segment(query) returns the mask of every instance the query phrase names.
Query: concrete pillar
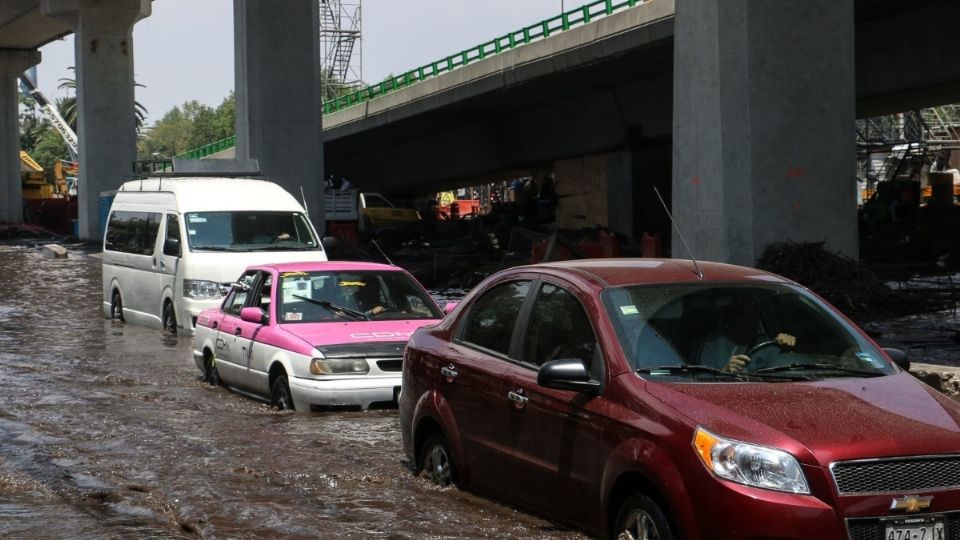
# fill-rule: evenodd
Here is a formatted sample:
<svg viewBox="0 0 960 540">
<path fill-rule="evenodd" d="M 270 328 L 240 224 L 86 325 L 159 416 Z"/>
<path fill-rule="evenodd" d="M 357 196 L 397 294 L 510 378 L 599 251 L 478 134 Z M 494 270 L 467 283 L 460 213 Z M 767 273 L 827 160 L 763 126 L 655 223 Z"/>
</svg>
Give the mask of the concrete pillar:
<svg viewBox="0 0 960 540">
<path fill-rule="evenodd" d="M 234 0 L 235 33 L 236 121 L 236 157 L 240 159 L 258 159 L 263 173 L 267 178 L 279 184 L 300 200 L 302 191 L 311 220 L 321 233 L 323 228 L 323 161 L 318 2 L 314 0 Z"/>
<path fill-rule="evenodd" d="M 132 172 L 132 162 L 136 157 L 132 31 L 134 23 L 151 14 L 151 0 L 105 0 L 97 2 L 82 0 L 42 0 L 41 7 L 44 13 L 63 22 L 75 31 L 75 42 L 80 173 L 78 189 L 79 233 L 81 238 L 91 240 L 100 238 L 99 195 L 103 191 L 116 189 Z"/>
<path fill-rule="evenodd" d="M 19 146 L 19 119 L 17 78 L 23 71 L 40 62 L 40 51 L 0 49 L 0 191 L 0 221 L 18 222 L 22 221 L 22 187 L 20 171 Z"/>
<path fill-rule="evenodd" d="M 677 0 L 675 25 L 673 213 L 697 258 L 752 265 L 771 241 L 826 241 L 828 248 L 858 257 L 855 169 L 855 141 L 852 133 L 855 117 L 854 49 L 854 0 Z M 688 257 L 674 232 L 673 257 Z"/>
</svg>

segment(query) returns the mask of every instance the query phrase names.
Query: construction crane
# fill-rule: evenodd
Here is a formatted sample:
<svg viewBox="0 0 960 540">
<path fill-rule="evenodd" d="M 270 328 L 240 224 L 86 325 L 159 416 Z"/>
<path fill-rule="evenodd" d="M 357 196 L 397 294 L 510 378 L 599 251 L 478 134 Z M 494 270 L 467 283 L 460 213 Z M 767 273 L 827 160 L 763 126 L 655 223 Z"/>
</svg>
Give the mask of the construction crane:
<svg viewBox="0 0 960 540">
<path fill-rule="evenodd" d="M 78 159 L 78 140 L 76 135 L 69 125 L 58 112 L 56 108 L 44 95 L 30 78 L 25 74 L 21 74 L 19 78 L 30 97 L 34 99 L 50 122 L 62 137 L 74 162 Z"/>
</svg>

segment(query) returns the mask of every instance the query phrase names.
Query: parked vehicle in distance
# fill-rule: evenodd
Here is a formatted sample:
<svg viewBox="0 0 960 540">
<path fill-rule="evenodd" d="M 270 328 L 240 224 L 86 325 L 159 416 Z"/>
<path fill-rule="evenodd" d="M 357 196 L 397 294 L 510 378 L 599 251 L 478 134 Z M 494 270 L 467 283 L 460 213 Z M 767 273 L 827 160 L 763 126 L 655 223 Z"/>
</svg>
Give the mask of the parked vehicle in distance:
<svg viewBox="0 0 960 540">
<path fill-rule="evenodd" d="M 361 192 L 355 189 L 346 190 L 326 190 L 324 197 L 325 218 L 328 230 L 351 230 L 359 237 L 377 237 L 384 234 L 402 237 L 419 231 L 421 217 L 417 211 L 411 208 L 398 208 L 381 193 Z"/>
<path fill-rule="evenodd" d="M 219 305 L 234 279 L 247 266 L 264 262 L 303 261 L 323 261 L 327 258 L 316 233 L 301 204 L 279 185 L 267 181 L 229 178 L 152 178 L 124 183 L 113 199 L 103 241 L 103 312 L 108 317 L 188 334 L 193 332 L 198 314 L 203 310 Z"/>
<path fill-rule="evenodd" d="M 270 400 L 277 408 L 314 411 L 395 407 L 400 390 L 402 353 L 410 335 L 419 327 L 437 322 L 444 316 L 426 291 L 409 273 L 395 266 L 354 262 L 315 262 L 252 266 L 242 274 L 220 306 L 200 313 L 193 342 L 193 358 L 209 383 L 221 382 L 237 391 Z"/>
<path fill-rule="evenodd" d="M 490 276 L 438 325 L 416 331 L 406 348 L 399 411 L 404 451 L 420 471 L 439 484 L 453 483 L 534 511 L 555 520 L 607 538 L 708 539 L 908 539 L 953 537 L 960 528 L 960 405 L 910 376 L 903 352 L 880 348 L 862 331 L 816 295 L 791 281 L 759 270 L 714 263 L 701 264 L 702 279 L 688 260 L 596 259 L 516 267 Z"/>
</svg>

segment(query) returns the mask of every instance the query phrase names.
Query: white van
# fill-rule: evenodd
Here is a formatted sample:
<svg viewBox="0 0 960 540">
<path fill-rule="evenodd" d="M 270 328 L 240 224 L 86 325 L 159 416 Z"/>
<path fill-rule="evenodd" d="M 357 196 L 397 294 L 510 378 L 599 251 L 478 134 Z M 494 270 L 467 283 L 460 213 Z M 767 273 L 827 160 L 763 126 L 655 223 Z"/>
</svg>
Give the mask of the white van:
<svg viewBox="0 0 960 540">
<path fill-rule="evenodd" d="M 187 334 L 193 334 L 197 316 L 202 310 L 219 305 L 231 285 L 247 266 L 265 263 L 328 260 L 320 241 L 301 204 L 283 188 L 269 181 L 230 178 L 178 177 L 137 180 L 124 183 L 115 195 L 105 229 L 103 244 L 103 312 L 108 317 Z"/>
</svg>

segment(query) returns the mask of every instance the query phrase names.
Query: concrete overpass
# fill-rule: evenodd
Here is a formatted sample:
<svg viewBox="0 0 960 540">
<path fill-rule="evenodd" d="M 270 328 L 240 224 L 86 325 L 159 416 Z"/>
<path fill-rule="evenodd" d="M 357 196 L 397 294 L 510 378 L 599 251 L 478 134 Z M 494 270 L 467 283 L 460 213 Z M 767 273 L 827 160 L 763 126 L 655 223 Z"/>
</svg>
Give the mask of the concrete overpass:
<svg viewBox="0 0 960 540">
<path fill-rule="evenodd" d="M 79 183 L 79 222 L 81 238 L 94 239 L 99 235 L 98 211 L 100 191 L 115 189 L 132 172 L 131 165 L 136 156 L 136 136 L 134 128 L 133 25 L 151 13 L 151 0 L 5 0 L 0 3 L 0 189 L 2 193 L 0 220 L 20 221 L 22 204 L 19 172 L 16 76 L 41 61 L 39 47 L 67 34 L 75 33 L 80 174 Z M 260 159 L 261 170 L 290 191 L 299 193 L 302 188 L 312 203 L 311 213 L 321 213 L 322 160 L 301 160 L 300 155 L 322 156 L 319 72 L 318 6 L 315 0 L 234 0 L 238 157 Z"/>
<path fill-rule="evenodd" d="M 478 182 L 534 170 L 555 170 L 571 218 L 585 217 L 566 226 L 602 223 L 629 235 L 664 228 L 663 213 L 651 193 L 654 185 L 667 195 L 696 252 L 702 258 L 751 263 L 767 243 L 775 239 L 827 240 L 831 247 L 856 255 L 853 118 L 960 99 L 960 81 L 950 23 L 960 15 L 960 5 L 946 0 L 675 0 L 652 0 L 536 42 L 483 58 L 444 74 L 320 118 L 316 6 L 314 0 L 235 0 L 238 115 L 237 156 L 261 159 L 264 172 L 295 193 L 303 186 L 317 216 L 322 159 L 305 158 L 328 153 L 327 168 L 360 184 L 415 192 Z M 115 187 L 133 156 L 133 130 L 118 129 L 132 113 L 132 24 L 149 13 L 150 0 L 11 0 L 0 7 L 0 108 L 0 171 L 13 171 L 15 111 L 12 78 L 37 59 L 36 47 L 66 32 L 77 30 L 78 79 L 81 114 L 81 230 L 84 237 L 94 237 L 97 193 Z M 16 218 L 19 201 L 10 196 L 0 218 Z M 18 193 L 19 184 L 6 174 L 6 193 Z M 326 122 L 324 145 L 318 133 Z"/>
<path fill-rule="evenodd" d="M 675 212 L 698 256 L 751 264 L 766 244 L 776 239 L 827 240 L 831 247 L 856 255 L 853 119 L 960 100 L 960 46 L 953 38 L 952 22 L 960 17 L 960 3 L 941 0 L 846 0 L 749 2 L 736 0 L 653 0 L 548 38 L 477 61 L 460 68 L 324 116 L 326 170 L 378 189 L 425 192 L 541 170 L 555 171 L 567 209 L 565 227 L 602 223 L 631 236 L 668 226 L 651 187 L 673 196 Z"/>
</svg>

